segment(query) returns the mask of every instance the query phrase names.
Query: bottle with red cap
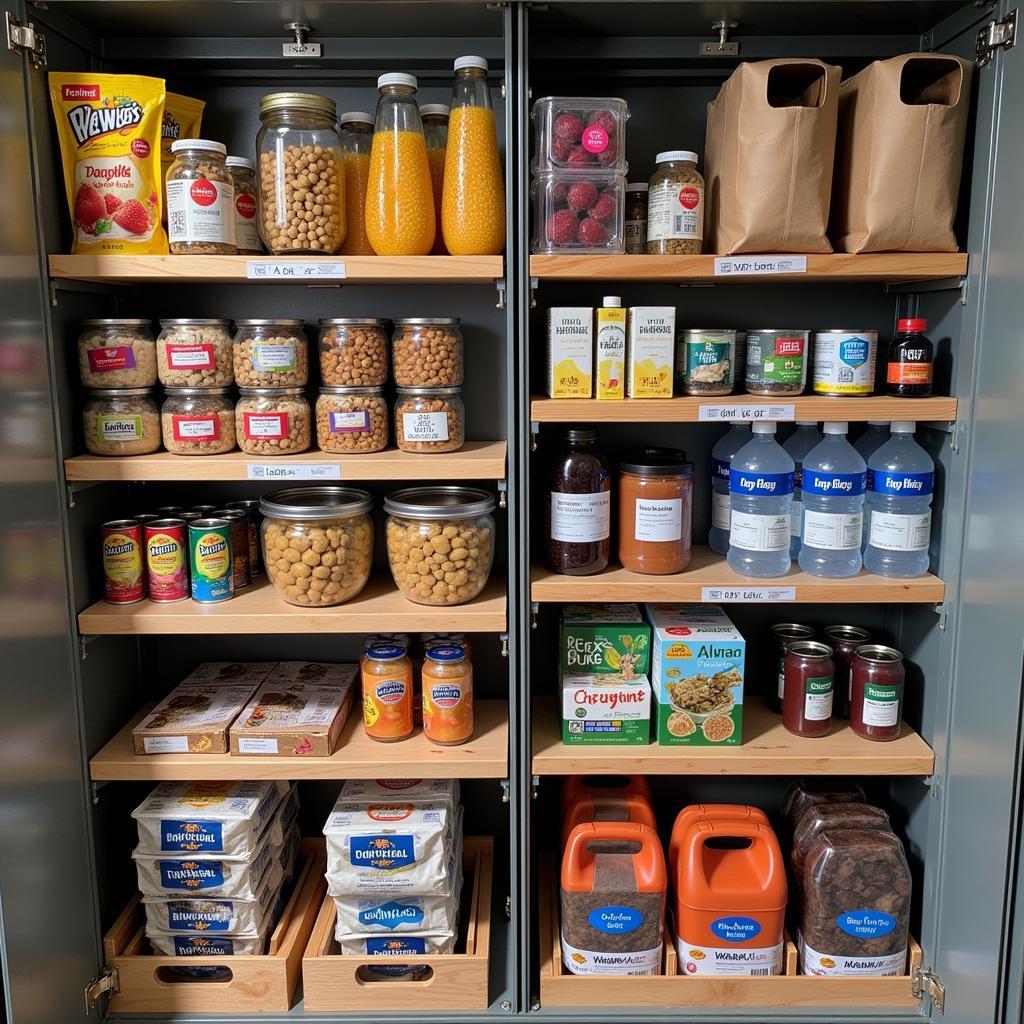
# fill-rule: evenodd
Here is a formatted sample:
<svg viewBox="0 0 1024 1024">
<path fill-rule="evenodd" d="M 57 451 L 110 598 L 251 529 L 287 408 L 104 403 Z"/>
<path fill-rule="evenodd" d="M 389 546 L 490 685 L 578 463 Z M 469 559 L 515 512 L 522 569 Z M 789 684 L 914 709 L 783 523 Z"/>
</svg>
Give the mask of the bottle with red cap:
<svg viewBox="0 0 1024 1024">
<path fill-rule="evenodd" d="M 898 320 L 898 333 L 889 346 L 886 378 L 888 395 L 896 397 L 928 397 L 932 391 L 934 356 L 934 346 L 924 333 L 927 329 L 927 320 L 922 318 L 904 318 Z"/>
</svg>

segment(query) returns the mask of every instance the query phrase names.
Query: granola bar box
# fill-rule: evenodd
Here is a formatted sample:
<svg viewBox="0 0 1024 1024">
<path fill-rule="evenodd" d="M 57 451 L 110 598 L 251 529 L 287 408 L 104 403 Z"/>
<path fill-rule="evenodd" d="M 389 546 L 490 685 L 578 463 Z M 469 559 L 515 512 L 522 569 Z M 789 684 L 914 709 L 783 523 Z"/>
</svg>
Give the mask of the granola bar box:
<svg viewBox="0 0 1024 1024">
<path fill-rule="evenodd" d="M 562 711 L 562 736 L 564 744 L 581 745 L 647 745 L 650 741 L 651 687 L 645 674 L 629 680 L 618 679 L 608 674 L 570 674 L 561 677 Z"/>
<path fill-rule="evenodd" d="M 721 607 L 711 605 L 649 604 L 643 609 L 652 631 L 651 682 L 655 704 L 654 714 L 657 743 L 667 745 L 688 745 L 741 744 L 745 663 L 745 640 Z"/>
<path fill-rule="evenodd" d="M 187 680 L 177 687 L 133 728 L 133 746 L 136 754 L 190 753 L 226 753 L 228 749 L 228 728 L 246 706 L 255 689 L 255 683 L 210 685 Z"/>
<path fill-rule="evenodd" d="M 649 671 L 650 641 L 651 631 L 644 621 L 639 606 L 631 603 L 566 604 L 562 611 L 559 670 L 561 674 L 612 674 L 628 680 L 647 675 Z"/>
</svg>

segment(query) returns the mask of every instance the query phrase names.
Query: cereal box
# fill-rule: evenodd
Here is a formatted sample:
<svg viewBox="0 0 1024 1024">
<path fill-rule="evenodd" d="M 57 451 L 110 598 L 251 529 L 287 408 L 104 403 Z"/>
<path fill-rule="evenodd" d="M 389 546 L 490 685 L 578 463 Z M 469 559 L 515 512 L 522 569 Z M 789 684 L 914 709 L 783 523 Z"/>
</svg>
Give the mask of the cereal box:
<svg viewBox="0 0 1024 1024">
<path fill-rule="evenodd" d="M 673 394 L 675 346 L 675 307 L 638 307 L 629 308 L 626 396 L 632 398 L 671 398 Z"/>
<path fill-rule="evenodd" d="M 742 737 L 743 690 L 745 662 L 745 639 L 719 606 L 701 605 L 645 604 L 645 614 L 652 627 L 651 681 L 656 705 L 656 733 L 658 743 L 676 745 L 741 744 Z"/>
<path fill-rule="evenodd" d="M 547 394 L 553 398 L 591 398 L 593 394 L 593 326 L 594 309 L 590 307 L 553 307 L 548 310 L 547 325 L 548 356 L 547 363 Z"/>
<path fill-rule="evenodd" d="M 565 604 L 562 613 L 559 673 L 613 674 L 626 681 L 649 673 L 650 628 L 645 624 L 638 605 L 629 603 Z"/>
<path fill-rule="evenodd" d="M 578 674 L 564 674 L 561 680 L 562 706 L 562 743 L 576 745 L 584 744 L 647 745 L 650 740 L 651 689 L 645 674 L 627 681 L 614 679 L 608 675 Z"/>
</svg>

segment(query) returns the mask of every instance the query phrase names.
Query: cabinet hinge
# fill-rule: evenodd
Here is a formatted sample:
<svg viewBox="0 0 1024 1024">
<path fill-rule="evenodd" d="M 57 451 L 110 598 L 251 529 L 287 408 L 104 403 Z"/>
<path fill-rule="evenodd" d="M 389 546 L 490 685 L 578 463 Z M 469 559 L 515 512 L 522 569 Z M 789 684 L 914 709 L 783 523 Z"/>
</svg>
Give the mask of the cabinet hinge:
<svg viewBox="0 0 1024 1024">
<path fill-rule="evenodd" d="M 90 980 L 85 989 L 85 1003 L 87 1013 L 97 1008 L 99 1004 L 101 996 L 107 993 L 119 993 L 118 975 L 116 969 L 105 968 L 97 977 Z"/>
<path fill-rule="evenodd" d="M 32 67 L 37 68 L 46 68 L 46 38 L 43 33 L 38 31 L 31 21 L 21 22 L 9 11 L 5 11 L 5 15 L 7 22 L 7 49 L 14 53 L 25 52 L 32 58 Z"/>
<path fill-rule="evenodd" d="M 978 33 L 976 41 L 976 63 L 979 68 L 987 66 L 992 60 L 996 50 L 1013 48 L 1016 40 L 1017 9 L 1012 9 L 1004 19 L 987 23 Z"/>
<path fill-rule="evenodd" d="M 944 986 L 938 977 L 930 967 L 918 965 L 913 968 L 911 980 L 912 984 L 912 994 L 914 998 L 920 999 L 925 995 L 929 996 L 940 1013 L 944 1013 L 944 1007 L 945 991 Z"/>
</svg>

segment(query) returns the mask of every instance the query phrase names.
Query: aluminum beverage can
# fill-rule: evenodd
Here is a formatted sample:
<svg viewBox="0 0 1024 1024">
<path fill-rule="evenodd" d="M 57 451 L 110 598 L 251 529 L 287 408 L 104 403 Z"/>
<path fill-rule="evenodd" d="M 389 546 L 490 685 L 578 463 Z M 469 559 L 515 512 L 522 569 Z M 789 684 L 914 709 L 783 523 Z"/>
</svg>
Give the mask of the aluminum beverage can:
<svg viewBox="0 0 1024 1024">
<path fill-rule="evenodd" d="M 233 580 L 231 535 L 232 527 L 228 520 L 220 518 L 202 518 L 189 523 L 189 545 L 191 577 L 191 597 L 199 603 L 214 603 L 230 599 L 233 595 Z"/>
<path fill-rule="evenodd" d="M 143 562 L 143 527 L 133 519 L 108 521 L 101 526 L 101 539 L 105 587 L 105 599 L 108 603 L 121 605 L 135 603 L 144 599 L 146 592 L 146 583 Z"/>
<path fill-rule="evenodd" d="M 249 522 L 247 513 L 240 509 L 222 509 L 211 513 L 214 517 L 228 520 L 232 528 L 232 555 L 234 588 L 235 592 L 251 584 L 251 578 L 249 552 Z"/>
<path fill-rule="evenodd" d="M 187 599 L 190 595 L 188 560 L 188 536 L 186 522 L 179 518 L 156 519 L 144 526 L 147 581 L 150 600 L 159 603 L 171 603 Z"/>
</svg>

